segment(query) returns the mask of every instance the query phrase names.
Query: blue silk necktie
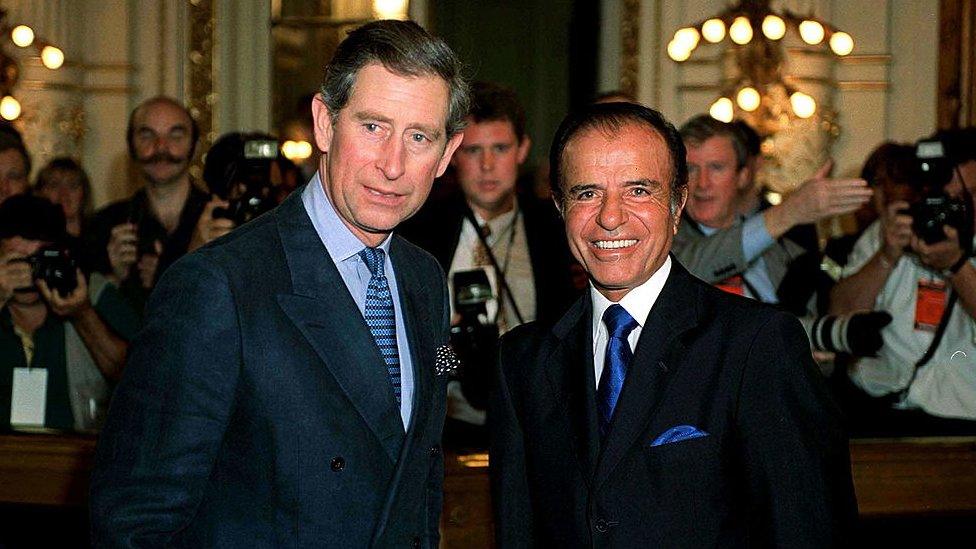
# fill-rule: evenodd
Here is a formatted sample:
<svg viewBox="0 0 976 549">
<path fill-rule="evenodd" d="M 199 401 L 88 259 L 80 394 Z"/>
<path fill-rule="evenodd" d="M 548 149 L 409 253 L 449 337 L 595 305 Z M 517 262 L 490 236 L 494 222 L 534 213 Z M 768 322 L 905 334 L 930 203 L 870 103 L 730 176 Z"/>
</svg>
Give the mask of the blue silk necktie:
<svg viewBox="0 0 976 549">
<path fill-rule="evenodd" d="M 379 349 L 387 367 L 389 378 L 394 391 L 397 402 L 401 401 L 401 380 L 400 365 L 397 341 L 395 316 L 392 296 L 384 270 L 385 254 L 382 249 L 368 247 L 362 250 L 359 254 L 371 273 L 371 277 L 367 288 L 364 317 L 367 325 Z"/>
<path fill-rule="evenodd" d="M 601 438 L 605 437 L 608 432 L 613 415 L 627 372 L 628 367 L 633 355 L 627 340 L 629 334 L 639 324 L 620 304 L 613 304 L 605 312 L 602 319 L 608 330 L 609 335 L 604 364 L 597 393 L 597 404 L 599 413 L 600 431 Z"/>
</svg>

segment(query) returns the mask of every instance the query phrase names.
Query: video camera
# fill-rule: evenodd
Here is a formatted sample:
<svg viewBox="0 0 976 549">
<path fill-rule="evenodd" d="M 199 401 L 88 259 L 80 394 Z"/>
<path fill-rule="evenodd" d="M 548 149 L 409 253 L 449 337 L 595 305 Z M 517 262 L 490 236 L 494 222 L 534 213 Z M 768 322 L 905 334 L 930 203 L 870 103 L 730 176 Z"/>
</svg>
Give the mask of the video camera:
<svg viewBox="0 0 976 549">
<path fill-rule="evenodd" d="M 945 240 L 944 225 L 952 226 L 963 235 L 970 234 L 970 226 L 972 222 L 971 201 L 952 197 L 945 193 L 944 188 L 951 180 L 955 164 L 947 153 L 945 144 L 939 139 L 923 139 L 916 144 L 915 153 L 916 162 L 913 183 L 921 198 L 912 203 L 906 213 L 913 218 L 912 231 L 929 245 Z"/>
<path fill-rule="evenodd" d="M 67 296 L 78 287 L 77 272 L 78 263 L 69 248 L 59 245 L 51 245 L 41 249 L 24 260 L 30 265 L 33 281 L 43 280 L 52 291 L 58 291 L 62 296 Z"/>
<path fill-rule="evenodd" d="M 498 329 L 493 323 L 488 323 L 486 303 L 493 297 L 493 292 L 486 272 L 482 268 L 473 270 L 456 272 L 453 276 L 454 299 L 455 309 L 461 318 L 459 324 L 451 329 L 451 344 L 462 364 L 459 374 L 462 392 L 471 405 L 482 410 L 486 408 L 490 373 L 497 351 Z"/>
<path fill-rule="evenodd" d="M 227 208 L 214 208 L 213 216 L 230 219 L 239 226 L 272 209 L 276 204 L 271 171 L 273 165 L 279 158 L 279 144 L 273 137 L 257 134 L 229 133 L 217 140 L 207 154 L 204 169 L 204 178 L 211 192 L 230 203 Z"/>
</svg>

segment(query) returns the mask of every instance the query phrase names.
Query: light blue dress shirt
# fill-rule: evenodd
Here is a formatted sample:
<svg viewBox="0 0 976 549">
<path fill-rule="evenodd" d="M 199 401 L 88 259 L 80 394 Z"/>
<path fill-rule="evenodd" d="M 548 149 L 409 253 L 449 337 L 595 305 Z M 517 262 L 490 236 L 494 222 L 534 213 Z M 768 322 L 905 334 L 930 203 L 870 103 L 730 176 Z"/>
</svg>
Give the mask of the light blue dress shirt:
<svg viewBox="0 0 976 549">
<path fill-rule="evenodd" d="M 366 295 L 371 273 L 358 254 L 366 247 L 342 221 L 325 193 L 317 172 L 302 192 L 302 201 L 316 231 L 360 311 L 364 315 Z M 390 258 L 389 251 L 392 234 L 379 247 L 386 252 L 384 270 L 393 297 L 401 373 L 401 393 L 400 414 L 405 428 L 410 425 L 414 393 L 414 374 L 406 326 L 404 321 L 395 272 Z"/>
</svg>

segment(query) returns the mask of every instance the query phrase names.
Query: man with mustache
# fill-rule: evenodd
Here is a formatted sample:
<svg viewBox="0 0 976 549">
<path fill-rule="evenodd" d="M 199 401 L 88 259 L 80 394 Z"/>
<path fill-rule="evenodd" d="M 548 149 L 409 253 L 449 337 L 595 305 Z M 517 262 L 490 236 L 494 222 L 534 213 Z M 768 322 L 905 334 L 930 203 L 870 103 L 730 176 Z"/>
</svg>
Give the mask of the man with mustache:
<svg viewBox="0 0 976 549">
<path fill-rule="evenodd" d="M 96 256 L 95 267 L 120 286 L 129 299 L 139 308 L 163 271 L 186 252 L 210 196 L 194 185 L 188 171 L 198 140 L 198 128 L 184 106 L 170 97 L 158 96 L 144 101 L 131 112 L 127 132 L 127 140 L 130 157 L 138 168 L 144 186 L 130 198 L 109 205 L 96 214 L 92 227 L 90 248 Z"/>
</svg>

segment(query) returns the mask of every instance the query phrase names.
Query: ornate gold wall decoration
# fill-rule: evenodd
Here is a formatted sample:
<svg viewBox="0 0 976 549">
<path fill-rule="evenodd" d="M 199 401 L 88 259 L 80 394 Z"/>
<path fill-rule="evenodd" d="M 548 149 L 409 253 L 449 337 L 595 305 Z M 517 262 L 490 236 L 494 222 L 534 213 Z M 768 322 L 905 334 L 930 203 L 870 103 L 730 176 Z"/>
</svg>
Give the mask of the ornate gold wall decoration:
<svg viewBox="0 0 976 549">
<path fill-rule="evenodd" d="M 214 130 L 215 126 L 213 108 L 216 98 L 214 90 L 214 65 L 213 58 L 215 33 L 213 0 L 190 0 L 189 13 L 189 49 L 185 88 L 186 104 L 191 115 L 197 123 L 200 131 L 200 142 L 197 148 L 197 156 L 191 166 L 190 173 L 197 180 L 202 179 L 202 156 L 199 151 L 208 150 L 215 138 Z"/>
<path fill-rule="evenodd" d="M 623 5 L 621 24 L 621 38 L 622 42 L 620 80 L 620 89 L 632 96 L 637 97 L 637 86 L 639 71 L 639 39 L 640 17 L 640 0 L 624 0 Z"/>
</svg>

